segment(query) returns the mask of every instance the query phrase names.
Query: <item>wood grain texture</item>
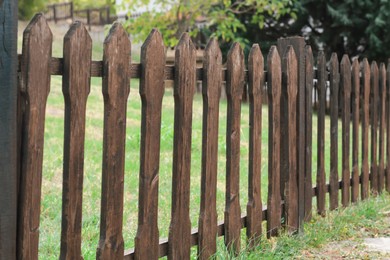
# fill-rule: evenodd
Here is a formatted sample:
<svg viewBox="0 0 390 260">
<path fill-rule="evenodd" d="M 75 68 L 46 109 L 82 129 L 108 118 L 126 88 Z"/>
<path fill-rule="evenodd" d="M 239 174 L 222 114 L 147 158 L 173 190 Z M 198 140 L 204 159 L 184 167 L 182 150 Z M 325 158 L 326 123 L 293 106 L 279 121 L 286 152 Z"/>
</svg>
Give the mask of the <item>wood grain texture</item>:
<svg viewBox="0 0 390 260">
<path fill-rule="evenodd" d="M 340 85 L 341 114 L 342 128 L 342 200 L 341 198 L 343 207 L 349 206 L 350 196 L 350 123 L 351 105 L 350 101 L 351 97 L 351 64 L 348 55 L 344 55 L 340 64 L 340 78 L 341 76 Z"/>
<path fill-rule="evenodd" d="M 199 241 L 198 254 L 200 259 L 208 259 L 216 253 L 217 247 L 216 239 L 217 235 L 217 210 L 216 205 L 218 161 L 218 140 L 219 118 L 219 99 L 221 91 L 222 77 L 222 54 L 217 40 L 213 38 L 209 42 L 205 50 L 203 62 L 204 75 L 202 84 L 203 106 L 202 145 L 202 160 L 201 183 L 201 202 L 199 220 Z"/>
<path fill-rule="evenodd" d="M 379 73 L 379 109 L 378 113 L 379 117 L 379 153 L 378 176 L 378 192 L 381 193 L 383 192 L 385 181 L 385 130 L 386 124 L 385 120 L 386 116 L 386 68 L 383 62 L 380 64 Z"/>
<path fill-rule="evenodd" d="M 298 65 L 296 55 L 292 46 L 288 46 L 282 60 L 282 71 L 281 118 L 281 122 L 285 122 L 281 126 L 281 151 L 285 150 L 281 154 L 281 171 L 287 173 L 283 192 L 285 204 L 285 225 L 288 232 L 291 233 L 298 231 L 298 185 L 297 162 L 297 150 L 296 143 L 297 135 L 296 131 L 298 79 Z"/>
<path fill-rule="evenodd" d="M 278 235 L 281 224 L 281 203 L 280 180 L 280 110 L 281 88 L 281 62 L 279 54 L 276 47 L 272 46 L 267 58 L 268 76 L 268 80 L 269 122 L 269 144 L 268 153 L 269 157 L 268 168 L 268 186 L 267 219 L 267 237 L 276 236 Z"/>
<path fill-rule="evenodd" d="M 169 230 L 169 246 L 168 259 L 190 259 L 191 235 L 191 224 L 189 216 L 190 196 L 190 180 L 191 158 L 192 110 L 196 79 L 196 50 L 188 34 L 183 34 L 176 48 L 175 55 L 175 71 L 174 94 L 175 107 L 174 118 L 174 136 L 173 159 L 172 200 L 171 222 Z"/>
<path fill-rule="evenodd" d="M 375 195 L 378 191 L 378 161 L 377 163 L 378 155 L 378 133 L 377 135 L 378 129 L 378 117 L 379 99 L 378 95 L 379 89 L 379 70 L 376 62 L 374 60 L 371 64 L 371 89 L 370 112 L 371 134 L 371 171 L 370 178 L 371 190 Z"/>
<path fill-rule="evenodd" d="M 386 175 L 385 179 L 386 191 L 390 193 L 390 59 L 388 62 L 386 74 L 387 74 L 386 97 L 387 95 L 386 112 L 386 121 L 387 125 L 386 132 L 386 157 L 387 155 L 386 168 L 385 175 Z"/>
<path fill-rule="evenodd" d="M 369 128 L 370 120 L 369 122 L 370 114 L 369 106 L 370 102 L 370 80 L 371 76 L 370 71 L 370 66 L 366 57 L 363 61 L 362 76 L 362 161 L 361 184 L 361 196 L 362 200 L 367 198 L 369 195 L 369 148 L 368 144 Z"/>
<path fill-rule="evenodd" d="M 19 201 L 18 238 L 18 259 L 38 259 L 39 232 L 41 199 L 42 169 L 44 138 L 45 112 L 47 97 L 50 90 L 50 59 L 52 51 L 52 34 L 43 15 L 37 14 L 31 21 L 25 30 L 23 36 L 23 42 L 22 51 L 23 55 L 22 66 L 22 81 L 21 90 L 25 108 L 23 117 L 22 134 L 22 164 Z"/>
<path fill-rule="evenodd" d="M 229 51 L 227 61 L 227 80 L 226 84 L 227 102 L 227 116 L 226 139 L 226 193 L 225 198 L 226 202 L 225 207 L 225 244 L 231 252 L 238 253 L 240 250 L 240 233 L 241 229 L 240 224 L 241 213 L 239 197 L 240 184 L 239 180 L 240 172 L 240 134 L 241 104 L 242 96 L 244 85 L 244 54 L 242 49 L 238 43 L 234 43 Z"/>
<path fill-rule="evenodd" d="M 352 172 L 352 181 L 351 202 L 353 203 L 358 201 L 359 195 L 359 137 L 360 105 L 360 79 L 359 75 L 360 71 L 360 67 L 359 63 L 357 59 L 355 59 L 352 64 L 352 87 L 351 91 L 352 111 Z"/>
<path fill-rule="evenodd" d="M 142 75 L 140 82 L 140 93 L 142 104 L 141 135 L 140 158 L 140 166 L 138 226 L 137 234 L 135 238 L 135 259 L 158 259 L 159 232 L 158 227 L 158 197 L 159 175 L 161 126 L 162 103 L 164 92 L 164 83 L 165 49 L 161 34 L 154 28 L 144 43 L 141 48 L 141 53 Z"/>
<path fill-rule="evenodd" d="M 262 119 L 262 91 L 264 87 L 264 59 L 259 45 L 256 44 L 252 46 L 249 56 L 248 66 L 249 74 L 248 84 L 249 100 L 249 156 L 248 191 L 247 218 L 247 235 L 249 243 L 249 247 L 252 248 L 258 243 L 262 233 L 262 211 L 261 188 L 261 139 L 262 127 L 261 123 Z"/>
<path fill-rule="evenodd" d="M 318 56 L 317 66 L 318 70 L 318 79 L 317 83 L 318 95 L 318 124 L 317 147 L 317 175 L 316 179 L 317 193 L 317 211 L 319 215 L 324 216 L 326 211 L 325 207 L 326 203 L 326 185 L 325 162 L 325 121 L 326 99 L 326 85 L 327 77 L 326 64 L 326 60 L 324 52 L 320 52 Z"/>
<path fill-rule="evenodd" d="M 330 196 L 330 210 L 335 210 L 338 206 L 338 197 L 339 190 L 338 183 L 339 179 L 338 172 L 338 107 L 338 103 L 339 83 L 340 79 L 339 70 L 339 64 L 337 54 L 333 53 L 331 57 L 330 64 L 330 102 L 331 106 L 330 110 L 331 116 L 331 127 L 330 136 L 331 142 L 330 173 L 330 178 L 329 182 L 330 186 L 330 190 L 329 194 Z"/>
<path fill-rule="evenodd" d="M 62 217 L 60 259 L 82 259 L 81 247 L 82 219 L 83 176 L 84 174 L 84 150 L 85 130 L 86 108 L 87 99 L 90 91 L 90 74 L 92 51 L 92 41 L 86 29 L 80 22 L 75 22 L 64 37 L 64 72 L 62 89 L 65 101 L 64 143 L 63 172 Z"/>
<path fill-rule="evenodd" d="M 126 124 L 126 117 L 127 101 L 130 90 L 130 79 L 125 73 L 128 69 L 131 59 L 130 55 L 131 45 L 126 32 L 119 23 L 115 23 L 112 27 L 104 43 L 103 61 L 104 73 L 103 80 L 104 114 L 103 145 L 102 189 L 101 208 L 100 236 L 99 245 L 97 251 L 97 259 L 119 259 L 123 257 L 124 253 L 124 245 L 122 232 L 123 212 L 124 176 L 125 156 Z"/>
<path fill-rule="evenodd" d="M 305 48 L 305 99 L 305 184 L 305 193 L 304 198 L 305 202 L 304 211 L 305 212 L 304 217 L 304 221 L 310 221 L 312 216 L 312 196 L 313 198 L 312 189 L 312 133 L 313 101 L 312 102 L 313 97 L 314 71 L 314 60 L 312 50 L 308 44 Z"/>
</svg>

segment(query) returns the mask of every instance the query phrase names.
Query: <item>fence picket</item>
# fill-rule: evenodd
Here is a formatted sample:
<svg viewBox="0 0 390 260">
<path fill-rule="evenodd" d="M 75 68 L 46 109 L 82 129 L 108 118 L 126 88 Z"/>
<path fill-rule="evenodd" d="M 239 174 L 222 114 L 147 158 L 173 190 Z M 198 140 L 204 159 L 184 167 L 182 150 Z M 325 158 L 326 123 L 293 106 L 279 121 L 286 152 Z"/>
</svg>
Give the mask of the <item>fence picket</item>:
<svg viewBox="0 0 390 260">
<path fill-rule="evenodd" d="M 243 51 L 238 43 L 234 43 L 229 51 L 227 61 L 227 78 L 226 82 L 227 104 L 227 116 L 226 139 L 226 188 L 225 223 L 225 245 L 234 252 L 238 253 L 240 249 L 241 213 L 239 195 L 240 155 L 240 134 L 241 104 L 242 95 L 244 87 L 244 55 Z"/>
<path fill-rule="evenodd" d="M 168 259 L 189 259 L 190 255 L 191 239 L 191 225 L 189 215 L 190 193 L 190 175 L 191 153 L 192 107 L 196 81 L 196 50 L 188 34 L 183 34 L 176 48 L 175 55 L 175 71 L 174 94 L 175 104 L 174 127 L 173 169 L 172 190 L 172 203 L 171 220 L 169 232 L 169 246 Z"/>
<path fill-rule="evenodd" d="M 368 139 L 370 119 L 370 80 L 370 66 L 367 59 L 365 57 L 363 61 L 362 80 L 363 85 L 362 89 L 363 93 L 362 94 L 362 157 L 361 190 L 361 196 L 362 200 L 366 199 L 369 195 L 369 150 Z"/>
<path fill-rule="evenodd" d="M 297 137 L 296 124 L 298 82 L 298 65 L 296 55 L 292 46 L 288 46 L 282 60 L 282 85 L 281 104 L 285 104 L 281 106 L 281 121 L 285 122 L 281 126 L 281 149 L 285 151 L 281 155 L 281 163 L 281 171 L 286 173 L 286 178 L 283 192 L 285 200 L 285 223 L 287 230 L 291 233 L 298 231 L 298 185 L 296 141 Z"/>
<path fill-rule="evenodd" d="M 24 108 L 22 130 L 22 146 L 21 179 L 20 186 L 18 232 L 18 259 L 38 259 L 39 230 L 40 220 L 41 197 L 42 169 L 44 141 L 45 112 L 47 99 L 50 89 L 50 61 L 52 50 L 52 34 L 48 25 L 42 14 L 37 14 L 31 21 L 25 30 L 23 36 L 22 57 L 21 68 L 22 82 L 21 89 Z"/>
<path fill-rule="evenodd" d="M 371 134 L 371 172 L 370 176 L 371 186 L 371 190 L 374 194 L 378 192 L 378 174 L 377 153 L 378 148 L 377 145 L 378 136 L 377 138 L 378 113 L 378 91 L 379 86 L 378 82 L 379 78 L 379 73 L 377 64 L 374 60 L 371 65 L 371 100 L 370 104 Z"/>
<path fill-rule="evenodd" d="M 340 75 L 341 79 L 340 82 L 340 93 L 342 125 L 342 159 L 342 204 L 345 208 L 349 205 L 350 195 L 350 122 L 351 106 L 350 102 L 351 96 L 351 64 L 348 55 L 344 55 L 340 64 Z"/>
<path fill-rule="evenodd" d="M 126 127 L 126 115 L 127 101 L 130 90 L 130 79 L 125 72 L 128 71 L 130 64 L 130 55 L 131 45 L 126 32 L 119 23 L 115 23 L 112 27 L 104 43 L 103 63 L 104 71 L 103 80 L 104 112 L 103 149 L 102 185 L 100 239 L 97 251 L 97 259 L 119 259 L 123 257 L 124 253 L 124 245 L 122 233 L 123 211 L 124 175 L 125 153 Z"/>
<path fill-rule="evenodd" d="M 87 100 L 90 90 L 90 86 L 92 47 L 92 41 L 86 29 L 79 21 L 73 24 L 64 38 L 64 61 L 63 92 L 65 100 L 64 144 L 63 169 L 62 219 L 61 238 L 61 246 L 60 259 L 81 259 L 82 206 L 84 165 L 84 151 L 85 129 L 86 107 Z"/>
<path fill-rule="evenodd" d="M 159 254 L 158 249 L 159 241 L 158 218 L 158 197 L 159 175 L 160 147 L 162 101 L 164 93 L 164 77 L 165 55 L 164 46 L 161 34 L 154 28 L 141 48 L 142 77 L 141 77 L 139 90 L 142 102 L 141 140 L 140 153 L 140 166 L 138 228 L 135 240 L 135 259 L 158 259 Z"/>
<path fill-rule="evenodd" d="M 280 180 L 280 110 L 281 88 L 281 61 L 276 46 L 272 46 L 268 55 L 267 60 L 268 73 L 267 76 L 268 81 L 269 119 L 269 146 L 268 153 L 269 157 L 268 168 L 268 191 L 267 214 L 267 237 L 276 236 L 278 235 L 281 224 L 281 203 Z"/>
<path fill-rule="evenodd" d="M 221 70 L 222 68 L 222 54 L 217 40 L 213 38 L 209 42 L 205 50 L 203 63 L 204 77 L 202 86 L 203 102 L 203 116 L 202 157 L 201 188 L 201 204 L 199 220 L 199 241 L 198 254 L 200 259 L 208 259 L 214 255 L 217 249 L 216 239 L 217 235 L 217 212 L 216 203 L 217 185 L 218 139 L 219 117 L 219 100 L 221 92 L 222 76 Z"/>
<path fill-rule="evenodd" d="M 387 83 L 386 87 L 387 91 L 387 108 L 386 112 L 387 114 L 386 119 L 387 125 L 386 132 L 387 130 L 386 137 L 386 154 L 387 158 L 386 167 L 386 178 L 385 183 L 387 192 L 390 192 L 390 59 L 388 62 L 387 69 L 386 74 L 387 72 Z"/>
<path fill-rule="evenodd" d="M 385 181 L 384 177 L 385 165 L 384 167 L 385 161 L 385 153 L 384 149 L 385 143 L 385 131 L 386 101 L 386 69 L 384 63 L 381 62 L 379 72 L 379 99 L 380 97 L 379 105 L 379 117 L 380 115 L 379 122 L 379 154 L 378 177 L 378 193 L 382 193 Z"/>
<path fill-rule="evenodd" d="M 317 84 L 318 94 L 318 124 L 317 147 L 317 176 L 316 180 L 317 186 L 317 211 L 321 216 L 325 216 L 326 190 L 325 160 L 325 120 L 326 98 L 326 84 L 327 78 L 326 63 L 325 54 L 321 51 L 318 56 L 317 66 L 318 70 L 318 80 Z"/>
<path fill-rule="evenodd" d="M 304 198 L 305 202 L 304 211 L 305 211 L 304 218 L 305 221 L 310 221 L 312 216 L 312 200 L 313 196 L 312 191 L 312 119 L 313 97 L 314 71 L 314 60 L 312 50 L 308 44 L 305 48 L 305 100 L 305 152 L 305 193 Z"/>
<path fill-rule="evenodd" d="M 352 132 L 352 191 L 351 202 L 353 203 L 357 201 L 359 196 L 359 160 L 358 155 L 359 157 L 359 126 L 360 100 L 359 102 L 360 96 L 360 82 L 359 73 L 360 67 L 359 63 L 357 59 L 354 59 L 352 66 L 352 87 L 351 91 L 352 109 L 352 122 L 353 120 L 352 127 L 353 127 Z"/>
<path fill-rule="evenodd" d="M 339 181 L 338 168 L 338 106 L 338 97 L 340 76 L 339 75 L 339 64 L 337 54 L 333 53 L 331 57 L 330 64 L 330 100 L 331 106 L 330 110 L 331 116 L 331 134 L 330 138 L 331 142 L 330 171 L 330 181 L 329 179 L 330 188 L 329 192 L 330 198 L 330 210 L 335 210 L 338 206 Z"/>
<path fill-rule="evenodd" d="M 248 190 L 247 219 L 247 236 L 249 240 L 249 247 L 252 248 L 258 243 L 262 232 L 262 211 L 261 188 L 261 135 L 262 129 L 261 125 L 262 115 L 262 92 L 264 85 L 264 59 L 259 45 L 256 44 L 252 46 L 249 56 L 248 69 L 248 81 L 249 103 L 250 108 L 249 115 L 249 123 L 250 127 L 249 132 L 249 159 Z"/>
</svg>

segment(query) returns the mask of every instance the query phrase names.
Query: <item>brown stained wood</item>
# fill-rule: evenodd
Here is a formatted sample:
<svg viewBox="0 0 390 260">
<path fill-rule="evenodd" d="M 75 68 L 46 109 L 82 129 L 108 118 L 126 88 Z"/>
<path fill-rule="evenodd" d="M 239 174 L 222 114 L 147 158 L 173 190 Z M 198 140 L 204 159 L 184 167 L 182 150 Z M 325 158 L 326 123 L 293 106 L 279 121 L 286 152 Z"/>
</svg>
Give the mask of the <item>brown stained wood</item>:
<svg viewBox="0 0 390 260">
<path fill-rule="evenodd" d="M 362 138 L 362 159 L 361 182 L 361 196 L 362 200 L 367 198 L 369 195 L 369 148 L 368 144 L 369 126 L 370 122 L 369 119 L 370 113 L 369 109 L 370 97 L 370 77 L 371 79 L 370 71 L 370 67 L 367 59 L 366 58 L 363 60 L 362 79 Z"/>
<path fill-rule="evenodd" d="M 190 196 L 190 179 L 191 157 L 191 146 L 192 114 L 193 98 L 195 90 L 196 78 L 196 50 L 188 34 L 183 34 L 176 48 L 175 55 L 175 71 L 174 94 L 175 105 L 174 126 L 173 170 L 172 189 L 172 200 L 171 221 L 169 231 L 169 246 L 168 259 L 190 259 L 191 235 L 191 224 L 189 216 Z"/>
<path fill-rule="evenodd" d="M 264 59 L 259 45 L 256 44 L 252 46 L 249 56 L 248 66 L 249 74 L 248 90 L 249 94 L 249 123 L 250 127 L 249 132 L 249 157 L 248 190 L 247 219 L 247 229 L 246 231 L 249 243 L 249 247 L 252 248 L 257 245 L 262 233 L 262 211 L 261 188 L 261 137 L 262 103 L 262 91 L 264 87 Z"/>
<path fill-rule="evenodd" d="M 272 46 L 267 58 L 268 76 L 268 82 L 269 120 L 269 144 L 268 153 L 269 157 L 268 168 L 268 181 L 267 224 L 267 237 L 276 236 L 278 235 L 281 224 L 281 203 L 280 180 L 280 110 L 281 88 L 281 62 L 279 54 L 275 46 Z"/>
<path fill-rule="evenodd" d="M 378 138 L 377 131 L 378 133 L 378 109 L 379 99 L 378 95 L 379 87 L 379 72 L 377 64 L 374 60 L 371 65 L 371 93 L 370 112 L 371 134 L 371 169 L 370 178 L 371 186 L 371 190 L 375 195 L 378 191 L 378 165 L 377 161 L 378 157 L 377 156 L 378 148 L 377 144 Z"/>
<path fill-rule="evenodd" d="M 359 63 L 357 59 L 354 59 L 352 66 L 352 87 L 351 91 L 352 111 L 352 128 L 353 126 L 352 133 L 352 181 L 351 202 L 353 203 L 357 201 L 359 196 L 359 157 L 358 159 L 359 153 L 359 129 L 360 97 L 360 82 L 359 73 L 360 67 Z"/>
<path fill-rule="evenodd" d="M 325 121 L 326 99 L 326 83 L 327 79 L 326 62 L 325 54 L 321 51 L 318 56 L 317 66 L 318 70 L 318 81 L 317 85 L 318 93 L 318 125 L 317 148 L 317 175 L 316 179 L 317 187 L 317 211 L 319 215 L 324 216 L 326 211 L 325 207 L 326 203 L 326 185 L 325 162 Z"/>
<path fill-rule="evenodd" d="M 284 104 L 281 108 L 281 122 L 285 122 L 281 126 L 281 148 L 283 152 L 281 155 L 281 171 L 287 173 L 283 192 L 285 204 L 285 226 L 289 233 L 293 233 L 298 231 L 298 185 L 297 162 L 297 149 L 296 144 L 297 134 L 296 129 L 298 80 L 298 68 L 296 55 L 292 46 L 289 46 L 284 54 L 282 62 L 282 86 L 281 103 Z"/>
<path fill-rule="evenodd" d="M 208 259 L 216 253 L 217 247 L 216 239 L 217 235 L 217 211 L 216 204 L 217 180 L 218 144 L 219 110 L 219 99 L 221 91 L 222 77 L 222 54 L 218 44 L 217 40 L 213 38 L 209 42 L 205 50 L 203 62 L 204 74 L 202 86 L 203 101 L 202 158 L 201 185 L 201 200 L 199 220 L 199 241 L 198 254 L 200 259 Z"/>
<path fill-rule="evenodd" d="M 387 158 L 386 164 L 385 177 L 385 181 L 386 191 L 390 193 L 390 59 L 387 66 L 387 77 L 386 94 L 387 98 L 386 109 L 386 122 L 387 126 L 386 131 L 386 160 Z"/>
<path fill-rule="evenodd" d="M 312 110 L 313 106 L 312 96 L 314 80 L 314 60 L 312 50 L 309 45 L 305 47 L 305 80 L 306 84 L 305 95 L 305 121 L 305 158 L 305 193 L 304 198 L 305 202 L 304 211 L 305 212 L 304 217 L 304 221 L 310 221 L 312 216 L 312 196 L 313 198 L 312 189 L 312 130 L 312 118 L 313 114 Z"/>
<path fill-rule="evenodd" d="M 330 102 L 331 106 L 330 110 L 331 116 L 331 129 L 330 134 L 331 144 L 330 151 L 331 149 L 330 164 L 330 181 L 329 179 L 330 189 L 329 193 L 330 197 L 330 210 L 335 210 L 338 206 L 338 192 L 339 194 L 338 183 L 339 179 L 338 172 L 338 97 L 340 76 L 339 73 L 339 64 L 337 54 L 333 53 L 331 57 L 330 64 Z"/>
<path fill-rule="evenodd" d="M 161 125 L 162 103 L 164 92 L 164 76 L 165 54 L 164 46 L 161 34 L 154 28 L 144 43 L 141 48 L 141 53 L 142 75 L 140 82 L 140 94 L 142 102 L 141 136 L 140 157 L 140 166 L 138 227 L 137 234 L 135 238 L 135 259 L 158 259 L 159 232 L 158 227 L 158 196 L 159 174 Z"/>
<path fill-rule="evenodd" d="M 21 90 L 25 108 L 24 113 L 22 127 L 22 152 L 20 192 L 19 197 L 18 242 L 17 259 L 38 259 L 39 230 L 40 220 L 41 196 L 42 172 L 42 168 L 44 141 L 45 112 L 47 97 L 50 90 L 50 59 L 52 51 L 52 34 L 45 19 L 42 14 L 37 14 L 31 21 L 24 32 L 23 37 L 21 72 L 22 81 Z"/>
<path fill-rule="evenodd" d="M 348 55 L 344 55 L 340 64 L 340 78 L 341 76 L 340 84 L 341 115 L 342 127 L 342 205 L 345 207 L 349 205 L 350 197 L 350 122 L 351 106 L 350 102 L 351 96 L 351 64 Z"/>
<path fill-rule="evenodd" d="M 379 109 L 378 113 L 379 117 L 379 153 L 378 176 L 378 192 L 381 193 L 383 192 L 385 181 L 384 175 L 385 169 L 385 137 L 386 103 L 386 69 L 384 63 L 381 63 L 379 70 Z"/>
<path fill-rule="evenodd" d="M 227 101 L 227 116 L 226 139 L 226 192 L 225 199 L 226 201 L 224 218 L 225 222 L 225 244 L 230 252 L 238 253 L 240 250 L 240 221 L 241 213 L 239 197 L 239 193 L 240 187 L 239 183 L 240 169 L 240 130 L 241 108 L 241 102 L 244 85 L 244 54 L 242 49 L 238 43 L 234 43 L 229 51 L 227 61 L 227 81 L 226 85 Z"/>
<path fill-rule="evenodd" d="M 130 79 L 125 72 L 129 69 L 131 45 L 126 32 L 119 23 L 115 23 L 112 27 L 104 43 L 103 61 L 104 73 L 103 80 L 104 112 L 103 149 L 102 186 L 101 211 L 100 236 L 99 245 L 97 251 L 97 259 L 119 259 L 123 257 L 124 251 L 124 245 L 122 233 L 123 211 L 124 177 L 125 155 L 126 125 L 126 115 L 127 101 L 130 90 Z"/>
<path fill-rule="evenodd" d="M 84 170 L 84 151 L 85 129 L 86 107 L 87 100 L 90 90 L 90 72 L 92 52 L 92 41 L 86 29 L 80 22 L 75 22 L 64 37 L 64 69 L 63 84 L 62 88 L 65 101 L 64 144 L 63 178 L 62 211 L 61 246 L 60 259 L 82 259 L 81 247 L 82 215 L 83 180 Z"/>
</svg>

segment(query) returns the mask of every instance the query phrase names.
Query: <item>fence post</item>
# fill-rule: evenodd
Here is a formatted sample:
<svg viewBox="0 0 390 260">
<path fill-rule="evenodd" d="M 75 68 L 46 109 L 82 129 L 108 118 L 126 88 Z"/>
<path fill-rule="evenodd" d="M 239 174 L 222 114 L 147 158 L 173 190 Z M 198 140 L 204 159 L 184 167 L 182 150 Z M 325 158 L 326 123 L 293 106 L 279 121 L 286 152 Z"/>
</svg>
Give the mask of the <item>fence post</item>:
<svg viewBox="0 0 390 260">
<path fill-rule="evenodd" d="M 53 18 L 55 23 L 57 23 L 57 19 L 56 8 L 58 6 L 54 5 L 53 6 Z"/>
<path fill-rule="evenodd" d="M 1 193 L 0 200 L 0 259 L 16 259 L 16 234 L 17 230 L 16 226 L 17 216 L 17 133 L 17 102 L 17 67 L 18 63 L 17 54 L 17 27 L 18 29 L 17 11 L 18 1 L 12 0 L 0 0 L 0 11 L 3 15 L 0 18 L 0 23 L 3 25 L 0 30 L 0 66 L 0 127 L 0 163 L 1 167 L 0 174 L 0 189 Z"/>
<path fill-rule="evenodd" d="M 73 2 L 70 2 L 70 11 L 72 22 L 74 21 L 74 6 Z"/>
</svg>

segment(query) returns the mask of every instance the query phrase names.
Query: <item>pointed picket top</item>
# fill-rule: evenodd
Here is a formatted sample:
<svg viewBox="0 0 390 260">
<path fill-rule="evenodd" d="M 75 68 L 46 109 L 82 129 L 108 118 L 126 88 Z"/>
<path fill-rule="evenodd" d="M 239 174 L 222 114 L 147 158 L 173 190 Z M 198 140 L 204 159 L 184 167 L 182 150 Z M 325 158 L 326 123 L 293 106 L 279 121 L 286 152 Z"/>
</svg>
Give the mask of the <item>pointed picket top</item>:
<svg viewBox="0 0 390 260">
<path fill-rule="evenodd" d="M 360 65 L 358 59 L 354 59 L 352 63 L 352 74 L 359 73 L 360 67 Z"/>
<path fill-rule="evenodd" d="M 281 80 L 281 63 L 280 56 L 279 54 L 276 46 L 271 46 L 267 59 L 268 75 L 267 77 L 271 87 L 268 88 L 268 95 L 272 97 L 271 98 L 281 93 L 280 88 L 277 88 L 273 87 L 273 82 L 272 82 L 274 79 Z M 277 85 L 281 85 L 281 82 L 278 82 Z"/>
<path fill-rule="evenodd" d="M 370 70 L 371 68 L 371 73 L 376 76 L 379 74 L 379 69 L 377 64 L 376 61 L 373 61 L 371 64 Z"/>
<path fill-rule="evenodd" d="M 77 37 L 82 38 L 83 38 L 84 43 L 84 45 L 86 41 L 86 45 L 90 45 L 92 44 L 92 40 L 88 32 L 88 31 L 83 23 L 79 21 L 75 21 L 71 26 L 67 32 L 64 37 L 64 42 L 70 41 L 73 42 L 77 43 L 78 41 Z"/>
<path fill-rule="evenodd" d="M 234 96 L 240 94 L 242 94 L 244 85 L 244 74 L 240 72 L 242 71 L 244 67 L 244 54 L 242 49 L 239 43 L 235 42 L 231 47 L 228 53 L 227 58 L 227 69 L 230 73 L 229 76 L 234 78 L 229 78 L 228 77 L 227 81 L 237 80 L 240 81 L 240 84 L 227 84 L 226 87 L 226 91 L 228 95 L 230 95 Z M 235 78 L 236 76 L 240 76 L 239 80 Z"/>
<path fill-rule="evenodd" d="M 282 66 L 283 66 L 282 71 L 286 73 L 287 85 L 288 86 L 287 93 L 289 96 L 289 98 L 295 99 L 296 96 L 298 91 L 298 87 L 297 85 L 298 81 L 297 76 L 298 78 L 298 70 L 297 72 L 298 65 L 297 58 L 293 47 L 291 45 L 289 46 L 288 46 L 285 53 L 283 57 L 283 61 Z M 296 72 L 295 74 L 291 73 L 295 71 Z"/>
<path fill-rule="evenodd" d="M 213 77 L 218 80 L 222 80 L 221 75 L 222 77 L 221 65 L 222 67 L 222 53 L 219 46 L 218 40 L 215 38 L 211 38 L 208 43 L 205 50 L 204 55 L 204 61 L 203 65 L 204 75 L 207 81 L 213 80 Z M 209 88 L 207 83 L 202 89 L 203 95 L 207 95 L 210 97 L 216 97 L 219 99 L 221 88 L 219 83 L 217 88 Z M 207 71 L 214 71 L 214 73 L 219 73 L 218 77 L 215 77 L 215 75 L 208 75 Z"/>
<path fill-rule="evenodd" d="M 195 51 L 196 48 L 195 47 L 188 33 L 183 33 L 180 39 L 178 44 L 175 49 L 175 61 L 177 61 L 183 53 L 185 53 Z"/>
<path fill-rule="evenodd" d="M 264 59 L 259 45 L 258 44 L 254 44 L 251 49 L 249 54 L 248 67 L 252 70 L 254 75 L 258 75 L 258 77 L 261 77 L 263 82 L 264 82 L 264 75 L 263 77 L 264 69 Z M 262 90 L 263 83 L 259 83 L 261 84 L 249 84 L 248 87 L 249 94 L 254 95 L 261 94 Z"/>
<path fill-rule="evenodd" d="M 122 38 L 126 38 L 130 45 L 130 39 L 129 41 L 128 35 L 124 28 L 122 24 L 118 22 L 115 22 L 111 27 L 109 32 L 104 41 L 104 44 L 110 44 L 117 38 L 121 39 Z"/>
<path fill-rule="evenodd" d="M 322 51 L 321 50 L 318 54 L 318 67 L 322 67 L 322 71 L 326 72 L 326 60 L 325 53 Z M 325 72 L 323 75 L 320 73 L 319 73 L 318 77 L 322 77 L 322 78 L 318 80 L 325 81 L 326 83 L 327 77 Z M 327 87 L 326 86 L 326 84 L 322 85 L 318 89 L 318 91 L 322 91 L 326 91 L 326 89 L 323 90 L 322 87 L 323 86 Z"/>
</svg>

